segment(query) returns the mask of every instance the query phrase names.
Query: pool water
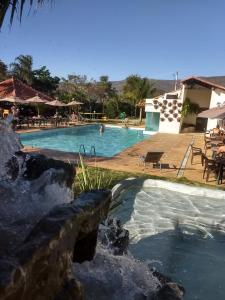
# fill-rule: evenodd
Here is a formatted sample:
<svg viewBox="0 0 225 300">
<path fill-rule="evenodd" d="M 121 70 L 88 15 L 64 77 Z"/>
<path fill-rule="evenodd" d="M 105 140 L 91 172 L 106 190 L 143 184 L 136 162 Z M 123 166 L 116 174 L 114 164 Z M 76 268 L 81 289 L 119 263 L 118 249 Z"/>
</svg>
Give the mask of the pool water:
<svg viewBox="0 0 225 300">
<path fill-rule="evenodd" d="M 224 282 L 225 270 L 225 195 L 224 191 L 213 191 L 206 189 L 187 187 L 183 185 L 162 182 L 156 185 L 151 183 L 149 187 L 141 185 L 134 181 L 129 188 L 123 190 L 120 194 L 120 198 L 121 204 L 114 213 L 123 223 L 125 228 L 129 230 L 131 241 L 130 250 L 134 257 L 147 263 L 150 267 L 154 267 L 177 282 L 181 283 L 186 290 L 185 300 L 192 300 L 196 299 L 201 300 L 224 300 L 225 290 Z"/>
<path fill-rule="evenodd" d="M 91 148 L 93 145 L 95 148 L 96 156 L 112 157 L 120 152 L 133 145 L 145 139 L 149 138 L 149 136 L 144 134 L 142 130 L 138 130 L 121 128 L 109 127 L 105 127 L 105 131 L 102 133 L 99 132 L 99 125 L 89 125 L 85 126 L 80 126 L 68 128 L 47 130 L 30 133 L 21 134 L 20 136 L 23 145 L 56 150 L 59 150 L 67 152 L 79 152 L 81 144 L 85 145 L 86 154 L 90 154 Z M 83 153 L 83 150 L 80 151 Z"/>
</svg>

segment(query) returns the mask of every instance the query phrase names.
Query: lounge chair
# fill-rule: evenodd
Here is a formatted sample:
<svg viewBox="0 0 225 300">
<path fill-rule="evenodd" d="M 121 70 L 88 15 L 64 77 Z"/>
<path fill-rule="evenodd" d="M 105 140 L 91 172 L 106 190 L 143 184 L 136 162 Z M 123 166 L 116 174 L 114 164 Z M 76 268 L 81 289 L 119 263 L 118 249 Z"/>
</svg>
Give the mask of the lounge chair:
<svg viewBox="0 0 225 300">
<path fill-rule="evenodd" d="M 142 163 L 143 163 L 145 167 L 147 163 L 152 163 L 153 165 L 155 164 L 159 164 L 160 170 L 162 169 L 162 163 L 160 161 L 164 153 L 165 152 L 157 151 L 152 152 L 154 151 L 150 152 L 146 152 L 148 153 L 144 156 L 140 156 L 139 164 Z"/>
</svg>

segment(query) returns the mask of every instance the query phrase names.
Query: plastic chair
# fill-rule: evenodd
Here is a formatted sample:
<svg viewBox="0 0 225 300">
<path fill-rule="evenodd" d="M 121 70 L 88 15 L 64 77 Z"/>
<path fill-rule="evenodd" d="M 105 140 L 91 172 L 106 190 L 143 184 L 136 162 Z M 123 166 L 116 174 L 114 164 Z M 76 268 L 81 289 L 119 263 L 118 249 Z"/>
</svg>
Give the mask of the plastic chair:
<svg viewBox="0 0 225 300">
<path fill-rule="evenodd" d="M 212 171 L 216 176 L 218 172 L 218 165 L 215 160 L 211 159 L 210 159 L 205 156 L 204 158 L 204 162 L 203 177 L 204 180 L 206 174 L 206 182 L 208 182 L 209 178 L 209 177 Z"/>
<path fill-rule="evenodd" d="M 196 147 L 195 148 L 192 144 L 191 147 L 191 164 L 193 164 L 194 155 L 195 156 L 199 156 L 199 154 L 202 158 L 202 153 L 203 155 L 202 150 L 203 149 Z"/>
</svg>

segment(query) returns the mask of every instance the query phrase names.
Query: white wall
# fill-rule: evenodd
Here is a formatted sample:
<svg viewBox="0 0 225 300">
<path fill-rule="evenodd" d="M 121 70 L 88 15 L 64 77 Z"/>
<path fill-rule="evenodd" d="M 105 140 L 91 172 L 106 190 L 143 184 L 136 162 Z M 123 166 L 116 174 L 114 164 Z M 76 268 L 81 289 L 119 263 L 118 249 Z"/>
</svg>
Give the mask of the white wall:
<svg viewBox="0 0 225 300">
<path fill-rule="evenodd" d="M 223 104 L 225 101 L 225 91 L 218 89 L 213 89 L 212 91 L 210 104 L 209 108 L 217 107 L 219 103 L 223 105 Z M 208 119 L 207 128 L 208 130 L 216 127 L 218 120 L 216 119 Z"/>
<path fill-rule="evenodd" d="M 170 122 L 167 120 L 163 121 L 160 121 L 159 128 L 159 132 L 164 133 L 169 133 L 178 134 L 180 131 L 180 124 L 182 123 L 175 121 L 177 120 L 172 120 L 174 121 Z"/>
<path fill-rule="evenodd" d="M 175 119 L 174 118 L 171 122 L 166 118 L 164 117 L 164 113 L 162 113 L 160 112 L 161 108 L 160 105 L 156 110 L 154 107 L 153 101 L 157 98 L 151 98 L 152 99 L 146 99 L 145 110 L 145 112 L 156 112 L 160 113 L 160 118 L 162 117 L 166 120 L 162 121 L 160 119 L 159 124 L 159 131 L 157 132 L 168 133 L 172 133 L 176 134 L 180 132 L 180 125 L 182 124 Z M 166 93 L 164 98 L 164 95 L 159 97 L 157 99 L 160 103 L 161 101 L 162 103 L 166 96 Z M 172 99 L 169 99 L 168 102 L 173 101 Z M 181 102 L 181 99 L 178 99 L 179 102 Z M 179 91 L 178 92 L 180 95 Z"/>
</svg>

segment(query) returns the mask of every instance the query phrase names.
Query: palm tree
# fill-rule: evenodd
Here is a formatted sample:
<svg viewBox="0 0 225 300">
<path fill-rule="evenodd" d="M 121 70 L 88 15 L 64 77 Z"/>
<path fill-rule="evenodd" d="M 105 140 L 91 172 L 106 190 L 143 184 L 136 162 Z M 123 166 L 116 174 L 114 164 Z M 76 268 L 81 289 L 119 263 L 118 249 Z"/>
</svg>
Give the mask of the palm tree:
<svg viewBox="0 0 225 300">
<path fill-rule="evenodd" d="M 32 70 L 33 60 L 32 56 L 28 55 L 21 55 L 17 57 L 16 56 L 15 62 L 10 64 L 11 69 L 11 73 L 14 77 L 15 76 L 24 82 L 31 85 L 33 80 L 33 74 Z"/>
<path fill-rule="evenodd" d="M 132 75 L 126 78 L 126 82 L 123 88 L 123 98 L 130 101 L 132 104 L 134 108 L 134 113 L 136 117 L 136 104 L 142 99 L 148 98 L 154 91 L 153 83 L 150 82 L 148 78 L 144 77 L 144 79 L 137 75 Z"/>
<path fill-rule="evenodd" d="M 7 76 L 7 66 L 4 62 L 0 60 L 0 81 L 5 80 Z"/>
<path fill-rule="evenodd" d="M 21 22 L 25 3 L 29 3 L 30 6 L 32 6 L 35 1 L 38 5 L 40 5 L 44 3 L 42 2 L 51 1 L 53 0 L 13 0 L 14 1 L 8 0 L 0 0 L 0 28 L 2 27 L 5 17 L 8 11 L 11 10 L 10 13 L 10 24 L 12 25 L 15 13 L 16 12 L 18 11 L 19 17 Z"/>
</svg>

